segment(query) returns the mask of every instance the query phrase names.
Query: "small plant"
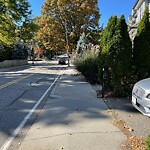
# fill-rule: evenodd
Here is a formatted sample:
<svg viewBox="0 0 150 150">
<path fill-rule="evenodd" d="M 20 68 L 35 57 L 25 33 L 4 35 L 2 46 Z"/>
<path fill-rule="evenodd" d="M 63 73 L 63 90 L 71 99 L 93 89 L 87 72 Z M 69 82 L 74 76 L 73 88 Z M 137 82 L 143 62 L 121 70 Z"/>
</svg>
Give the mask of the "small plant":
<svg viewBox="0 0 150 150">
<path fill-rule="evenodd" d="M 146 149 L 149 150 L 150 150 L 150 135 L 148 135 L 148 137 L 146 141 Z"/>
</svg>

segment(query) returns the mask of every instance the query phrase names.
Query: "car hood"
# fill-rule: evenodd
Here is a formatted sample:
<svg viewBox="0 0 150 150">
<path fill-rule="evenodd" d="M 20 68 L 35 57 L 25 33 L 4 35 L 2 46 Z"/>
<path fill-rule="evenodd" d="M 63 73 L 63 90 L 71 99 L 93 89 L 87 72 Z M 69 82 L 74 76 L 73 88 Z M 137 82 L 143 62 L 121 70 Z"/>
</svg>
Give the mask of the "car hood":
<svg viewBox="0 0 150 150">
<path fill-rule="evenodd" d="M 147 92 L 150 92 L 150 78 L 146 78 L 146 79 L 141 80 L 135 84 L 137 86 L 141 88 Z"/>
</svg>

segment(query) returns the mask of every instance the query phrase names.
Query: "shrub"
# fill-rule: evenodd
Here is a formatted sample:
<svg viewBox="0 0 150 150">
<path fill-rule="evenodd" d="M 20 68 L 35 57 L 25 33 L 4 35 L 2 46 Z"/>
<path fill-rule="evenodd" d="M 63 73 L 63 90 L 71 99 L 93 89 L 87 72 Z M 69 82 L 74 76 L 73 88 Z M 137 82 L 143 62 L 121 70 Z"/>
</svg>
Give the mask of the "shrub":
<svg viewBox="0 0 150 150">
<path fill-rule="evenodd" d="M 82 55 L 83 56 L 78 56 L 78 54 L 75 60 L 75 65 L 76 69 L 84 75 L 86 80 L 92 84 L 98 83 L 98 62 L 97 55 L 93 52 L 92 52 L 89 50 L 85 51 L 84 51 Z"/>
<path fill-rule="evenodd" d="M 11 51 L 12 51 L 11 59 L 13 60 L 22 59 L 27 59 L 28 55 L 28 47 L 26 45 L 20 44 L 13 44 L 12 47 Z"/>
<path fill-rule="evenodd" d="M 146 149 L 149 150 L 150 150 L 150 135 L 149 135 L 146 141 Z"/>
<path fill-rule="evenodd" d="M 27 59 L 28 55 L 28 47 L 22 44 L 18 44 L 6 45 L 3 44 L 3 46 L 1 43 L 0 48 L 0 62 L 4 61 L 5 60 L 10 60 L 23 59 Z"/>
<path fill-rule="evenodd" d="M 0 46 L 0 62 L 2 62 L 2 61 L 11 59 L 11 46 L 1 45 Z"/>
<path fill-rule="evenodd" d="M 3 54 L 4 49 L 3 45 L 0 45 L 0 62 L 4 61 L 4 57 Z"/>
</svg>

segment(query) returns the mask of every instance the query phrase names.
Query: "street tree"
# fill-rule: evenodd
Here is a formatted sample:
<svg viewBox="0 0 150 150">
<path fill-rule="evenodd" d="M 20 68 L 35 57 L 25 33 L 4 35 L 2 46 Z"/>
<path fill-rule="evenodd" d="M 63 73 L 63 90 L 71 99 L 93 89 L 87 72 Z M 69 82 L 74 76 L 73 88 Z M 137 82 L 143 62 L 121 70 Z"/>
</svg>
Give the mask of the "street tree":
<svg viewBox="0 0 150 150">
<path fill-rule="evenodd" d="M 48 49 L 59 50 L 63 50 L 68 40 L 70 49 L 75 49 L 77 42 L 78 41 L 80 36 L 83 32 L 88 33 L 97 28 L 98 28 L 98 23 L 100 15 L 99 14 L 99 10 L 97 6 L 97 0 L 72 0 L 46 0 L 43 5 L 42 10 L 42 17 L 39 25 L 40 27 L 36 39 L 44 44 Z"/>
<path fill-rule="evenodd" d="M 16 31 L 17 27 L 21 25 L 23 21 L 27 19 L 31 13 L 31 11 L 29 9 L 30 6 L 28 1 L 24 0 L 0 0 L 0 42 L 3 43 L 10 44 L 14 42 L 15 42 L 16 38 L 15 37 L 17 36 Z"/>
<path fill-rule="evenodd" d="M 21 26 L 18 26 L 18 31 L 16 32 L 18 36 L 17 37 L 18 40 L 21 40 L 26 43 L 29 43 L 31 39 L 33 40 L 39 28 L 37 20 L 39 18 L 38 17 L 31 19 L 27 19 L 23 22 Z"/>
</svg>

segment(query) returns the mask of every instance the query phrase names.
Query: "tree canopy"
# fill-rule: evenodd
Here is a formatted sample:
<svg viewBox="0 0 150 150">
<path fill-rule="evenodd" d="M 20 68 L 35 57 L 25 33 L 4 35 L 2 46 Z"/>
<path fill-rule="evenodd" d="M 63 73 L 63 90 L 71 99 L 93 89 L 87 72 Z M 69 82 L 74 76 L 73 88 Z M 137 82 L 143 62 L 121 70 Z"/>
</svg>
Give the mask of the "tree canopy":
<svg viewBox="0 0 150 150">
<path fill-rule="evenodd" d="M 70 49 L 75 49 L 77 42 L 78 41 L 80 36 L 84 31 L 87 35 L 87 33 L 98 28 L 98 24 L 99 18 L 100 17 L 99 10 L 97 6 L 97 0 L 54 0 L 46 0 L 42 8 L 42 16 L 39 24 L 40 28 L 37 35 L 36 39 L 44 44 L 46 48 L 53 50 L 63 50 L 66 44 L 66 34 L 67 36 L 69 41 L 69 45 Z"/>
<path fill-rule="evenodd" d="M 25 22 L 28 18 L 29 20 L 29 14 L 30 16 L 31 12 L 29 9 L 30 6 L 28 1 L 26 0 L 0 0 L 0 42 L 3 43 L 10 44 L 16 41 L 17 32 L 16 34 L 17 27 L 22 25 L 22 22 Z"/>
</svg>

